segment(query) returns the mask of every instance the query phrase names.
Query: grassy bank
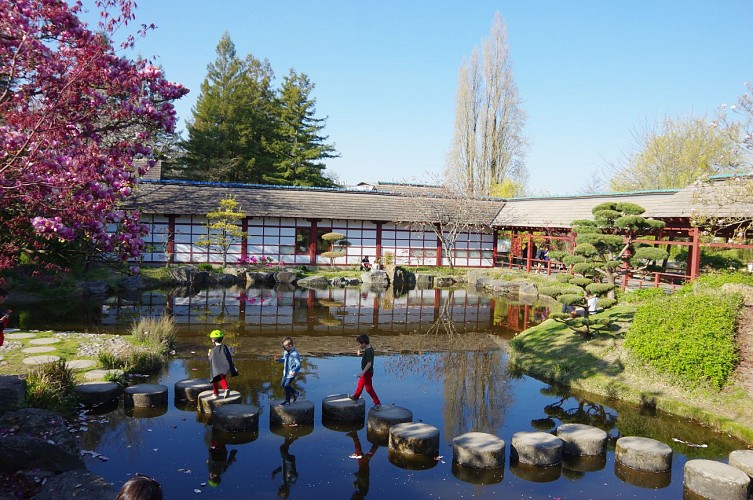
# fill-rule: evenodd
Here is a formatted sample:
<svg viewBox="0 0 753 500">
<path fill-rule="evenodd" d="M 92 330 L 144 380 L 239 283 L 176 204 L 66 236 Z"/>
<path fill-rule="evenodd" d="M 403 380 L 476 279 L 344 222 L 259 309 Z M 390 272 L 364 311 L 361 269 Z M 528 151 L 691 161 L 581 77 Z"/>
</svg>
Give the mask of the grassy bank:
<svg viewBox="0 0 753 500">
<path fill-rule="evenodd" d="M 534 377 L 562 384 L 570 388 L 599 396 L 606 402 L 618 400 L 693 420 L 753 444 L 753 401 L 745 390 L 733 381 L 720 390 L 702 384 L 692 388 L 647 364 L 640 361 L 624 347 L 623 336 L 635 313 L 636 306 L 616 306 L 599 314 L 613 318 L 614 328 L 608 333 L 599 335 L 588 341 L 559 323 L 549 320 L 524 332 L 511 341 L 510 359 L 513 364 Z"/>
</svg>

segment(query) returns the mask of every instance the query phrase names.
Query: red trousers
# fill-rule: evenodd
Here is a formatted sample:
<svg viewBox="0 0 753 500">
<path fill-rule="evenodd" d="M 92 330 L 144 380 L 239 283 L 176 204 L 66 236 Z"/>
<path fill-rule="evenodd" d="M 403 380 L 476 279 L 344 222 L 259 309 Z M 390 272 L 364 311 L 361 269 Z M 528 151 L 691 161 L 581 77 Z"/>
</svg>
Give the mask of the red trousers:
<svg viewBox="0 0 753 500">
<path fill-rule="evenodd" d="M 366 392 L 370 395 L 375 405 L 381 404 L 379 399 L 374 389 L 372 384 L 373 370 L 369 370 L 364 376 L 358 378 L 358 382 L 357 387 L 353 395 L 356 399 L 359 398 L 365 388 Z"/>
<path fill-rule="evenodd" d="M 226 381 L 226 374 L 216 376 L 212 381 L 213 391 L 214 395 L 218 394 L 218 385 L 224 390 L 228 390 L 228 385 Z"/>
</svg>

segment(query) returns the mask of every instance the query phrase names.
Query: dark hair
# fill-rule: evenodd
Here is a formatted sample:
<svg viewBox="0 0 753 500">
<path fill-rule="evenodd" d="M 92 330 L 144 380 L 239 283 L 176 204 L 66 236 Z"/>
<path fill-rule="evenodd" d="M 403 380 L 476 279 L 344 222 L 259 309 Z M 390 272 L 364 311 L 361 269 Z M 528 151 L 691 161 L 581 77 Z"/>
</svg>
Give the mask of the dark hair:
<svg viewBox="0 0 753 500">
<path fill-rule="evenodd" d="M 291 345 L 293 345 L 293 341 L 292 337 L 288 336 L 287 336 L 283 338 L 281 343 L 284 344 L 287 342 L 290 342 Z"/>
<path fill-rule="evenodd" d="M 114 500 L 163 500 L 163 494 L 161 486 L 159 482 L 152 478 L 141 474 L 137 474 L 124 483 Z"/>
<path fill-rule="evenodd" d="M 2 288 L 0 288 L 0 297 L 6 297 L 10 294 L 9 293 L 6 289 Z"/>
<path fill-rule="evenodd" d="M 368 345 L 370 344 L 370 340 L 368 335 L 364 334 L 361 334 L 356 337 L 356 341 L 359 343 L 365 344 Z"/>
</svg>

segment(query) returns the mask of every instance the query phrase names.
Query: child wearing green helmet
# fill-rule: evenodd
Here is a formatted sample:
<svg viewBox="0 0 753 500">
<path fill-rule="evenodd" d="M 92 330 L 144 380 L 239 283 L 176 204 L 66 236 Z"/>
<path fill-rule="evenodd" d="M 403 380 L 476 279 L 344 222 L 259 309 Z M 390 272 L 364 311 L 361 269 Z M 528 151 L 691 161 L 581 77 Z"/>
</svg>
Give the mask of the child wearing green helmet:
<svg viewBox="0 0 753 500">
<path fill-rule="evenodd" d="M 239 375 L 234 363 L 230 349 L 223 343 L 224 339 L 224 333 L 220 330 L 214 330 L 208 335 L 213 343 L 213 347 L 209 349 L 208 354 L 210 370 L 210 377 L 214 396 L 218 396 L 219 388 L 224 389 L 224 397 L 228 397 L 230 391 L 226 380 L 228 373 L 232 376 Z"/>
</svg>

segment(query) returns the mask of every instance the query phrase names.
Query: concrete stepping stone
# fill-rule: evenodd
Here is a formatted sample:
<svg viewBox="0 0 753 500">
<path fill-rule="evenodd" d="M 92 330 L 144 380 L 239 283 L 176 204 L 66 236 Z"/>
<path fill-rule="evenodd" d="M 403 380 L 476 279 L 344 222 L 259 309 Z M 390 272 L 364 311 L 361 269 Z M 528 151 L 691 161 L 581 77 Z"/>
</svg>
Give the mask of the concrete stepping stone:
<svg viewBox="0 0 753 500">
<path fill-rule="evenodd" d="M 518 462 L 516 463 L 511 463 L 510 470 L 514 475 L 529 482 L 544 483 L 555 481 L 561 477 L 562 471 L 561 463 L 559 464 L 548 466 L 539 466 Z"/>
<path fill-rule="evenodd" d="M 36 334 L 32 333 L 9 333 L 11 329 L 6 329 L 4 330 L 5 334 L 5 338 L 7 339 L 14 340 L 20 340 L 25 339 L 32 338 L 36 337 Z"/>
<path fill-rule="evenodd" d="M 108 377 L 113 376 L 118 377 L 124 374 L 123 370 L 117 369 L 95 369 L 87 372 L 83 375 L 84 379 L 88 381 L 97 381 L 104 380 Z"/>
<path fill-rule="evenodd" d="M 212 424 L 213 430 L 228 432 L 258 432 L 258 426 L 260 409 L 256 406 L 244 404 L 231 404 L 218 407 L 214 411 L 212 415 Z"/>
<path fill-rule="evenodd" d="M 389 438 L 389 429 L 395 424 L 413 422 L 413 413 L 409 410 L 400 406 L 390 405 L 382 405 L 378 410 L 372 408 L 369 412 L 367 422 L 367 438 L 373 443 L 387 446 Z"/>
<path fill-rule="evenodd" d="M 349 398 L 347 394 L 339 394 L 327 396 L 322 400 L 322 418 L 335 421 L 350 422 L 363 422 L 365 417 L 365 401 L 361 399 L 354 401 Z"/>
<path fill-rule="evenodd" d="M 282 424 L 289 425 L 294 424 L 298 425 L 303 424 L 313 424 L 314 420 L 314 405 L 312 401 L 298 399 L 297 401 L 286 405 L 280 405 L 284 400 L 271 400 L 270 405 L 270 422 L 273 424 Z"/>
<path fill-rule="evenodd" d="M 166 414 L 168 410 L 167 406 L 159 406 L 157 407 L 124 407 L 123 411 L 125 415 L 129 417 L 142 419 L 155 418 L 162 416 Z"/>
<path fill-rule="evenodd" d="M 93 360 L 88 360 L 83 359 L 79 360 L 73 360 L 66 362 L 66 367 L 73 370 L 78 370 L 87 369 L 92 367 L 96 365 L 96 362 Z"/>
<path fill-rule="evenodd" d="M 563 441 L 563 453 L 576 456 L 587 456 L 600 455 L 606 453 L 607 433 L 601 429 L 589 425 L 573 423 L 574 424 L 563 424 L 558 427 L 556 433 L 557 437 Z"/>
<path fill-rule="evenodd" d="M 231 390 L 229 392 L 228 397 L 224 397 L 224 391 L 221 391 L 216 397 L 211 389 L 199 393 L 197 400 L 197 409 L 199 413 L 210 415 L 214 412 L 213 411 L 221 406 L 241 403 L 241 395 L 239 391 Z"/>
<path fill-rule="evenodd" d="M 435 427 L 427 424 L 421 423 L 406 422 L 393 425 L 389 430 L 389 449 L 394 452 L 404 455 L 419 455 L 433 458 L 439 455 L 439 430 Z"/>
<path fill-rule="evenodd" d="M 74 387 L 74 392 L 80 397 L 82 404 L 89 406 L 104 404 L 118 398 L 122 391 L 122 387 L 118 384 L 114 382 L 89 382 L 87 383 L 79 384 Z"/>
<path fill-rule="evenodd" d="M 660 472 L 644 471 L 635 469 L 627 466 L 615 460 L 614 471 L 615 476 L 623 482 L 642 488 L 649 489 L 660 489 L 668 487 L 671 483 L 672 478 L 671 474 L 671 470 Z"/>
<path fill-rule="evenodd" d="M 258 439 L 259 433 L 257 428 L 257 430 L 241 432 L 230 432 L 213 429 L 212 432 L 212 439 L 230 445 L 241 445 L 250 443 Z M 217 409 L 217 410 L 229 408 L 232 408 L 240 405 L 226 405 Z"/>
<path fill-rule="evenodd" d="M 693 459 L 687 461 L 684 466 L 684 486 L 688 491 L 709 499 L 716 498 L 728 500 L 745 500 L 749 498 L 750 477 L 746 473 L 731 465 L 707 459 Z"/>
<path fill-rule="evenodd" d="M 41 355 L 39 356 L 33 356 L 23 359 L 23 363 L 27 365 L 39 365 L 57 361 L 61 358 L 59 356 L 51 355 Z"/>
<path fill-rule="evenodd" d="M 55 347 L 47 346 L 40 346 L 38 347 L 31 347 L 22 349 L 21 352 L 28 354 L 39 354 L 47 352 L 53 352 L 57 350 Z"/>
<path fill-rule="evenodd" d="M 517 432 L 512 435 L 511 442 L 511 461 L 528 465 L 541 466 L 550 466 L 562 463 L 563 445 L 563 441 L 559 438 L 548 433 L 542 432 Z"/>
<path fill-rule="evenodd" d="M 563 469 L 567 469 L 578 473 L 595 472 L 604 469 L 607 463 L 606 453 L 599 455 L 588 455 L 578 456 L 565 453 L 563 456 Z"/>
<path fill-rule="evenodd" d="M 177 401 L 191 401 L 196 402 L 200 393 L 212 389 L 211 381 L 207 378 L 191 378 L 178 381 L 174 385 L 174 399 Z"/>
<path fill-rule="evenodd" d="M 505 442 L 500 438 L 492 434 L 479 432 L 469 432 L 453 438 L 453 461 L 464 466 L 468 467 L 484 469 L 493 469 L 505 466 Z"/>
<path fill-rule="evenodd" d="M 166 407 L 168 402 L 167 400 L 168 390 L 166 386 L 159 384 L 135 384 L 124 389 L 124 407 L 137 407 L 141 408 L 158 407 Z"/>
<path fill-rule="evenodd" d="M 270 422 L 270 428 L 271 432 L 284 438 L 299 438 L 311 434 L 314 430 L 314 423 L 295 425 L 291 425 L 279 423 L 274 423 Z"/>
<path fill-rule="evenodd" d="M 36 338 L 29 341 L 29 344 L 38 345 L 46 345 L 58 343 L 62 340 L 61 339 L 55 338 Z"/>
<path fill-rule="evenodd" d="M 406 470 L 427 470 L 436 466 L 440 461 L 434 457 L 423 455 L 402 453 L 390 448 L 388 451 L 388 461 L 397 467 Z"/>
<path fill-rule="evenodd" d="M 663 472 L 671 469 L 672 457 L 673 453 L 671 447 L 664 443 L 650 438 L 632 436 L 628 436 L 617 439 L 615 453 L 615 459 L 624 465 L 637 470 L 653 472 Z"/>
<path fill-rule="evenodd" d="M 485 469 L 465 466 L 454 461 L 452 462 L 452 474 L 458 479 L 467 483 L 479 485 L 488 485 L 497 484 L 503 481 L 504 477 L 504 467 L 495 468 L 493 469 Z"/>
<path fill-rule="evenodd" d="M 753 478 L 753 450 L 736 450 L 729 453 L 729 464 L 746 473 L 749 477 Z"/>
</svg>

